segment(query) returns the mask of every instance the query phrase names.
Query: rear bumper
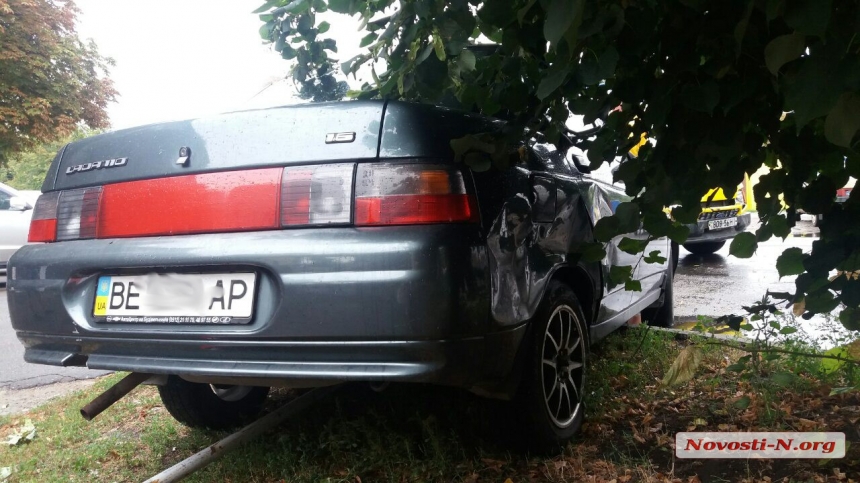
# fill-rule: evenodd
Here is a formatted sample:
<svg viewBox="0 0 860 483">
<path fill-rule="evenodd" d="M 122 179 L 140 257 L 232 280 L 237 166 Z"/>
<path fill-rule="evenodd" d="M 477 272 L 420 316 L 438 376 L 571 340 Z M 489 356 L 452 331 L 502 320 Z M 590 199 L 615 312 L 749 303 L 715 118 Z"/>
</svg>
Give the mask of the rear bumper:
<svg viewBox="0 0 860 483">
<path fill-rule="evenodd" d="M 266 385 L 280 384 L 309 386 L 348 381 L 393 381 L 426 382 L 489 390 L 502 382 L 511 371 L 511 365 L 527 327 L 522 325 L 516 328 L 471 338 L 434 341 L 294 342 L 284 341 L 215 341 L 203 344 L 198 341 L 180 340 L 150 340 L 143 344 L 134 340 L 106 338 L 45 336 L 23 332 L 17 334 L 26 347 L 25 360 L 32 363 L 65 366 L 83 365 L 92 369 L 121 370 L 158 374 L 177 374 L 202 380 L 243 379 Z"/>
<path fill-rule="evenodd" d="M 333 381 L 356 380 L 392 380 L 434 382 L 465 386 L 481 384 L 504 376 L 509 370 L 525 327 L 503 331 L 490 321 L 487 255 L 477 227 L 469 225 L 432 225 L 361 229 L 337 228 L 125 239 L 86 240 L 24 247 L 11 258 L 8 297 L 12 325 L 26 349 L 25 359 L 38 364 L 85 365 L 89 368 L 203 376 Z M 105 273 L 120 275 L 155 271 L 193 273 L 203 270 L 255 271 L 258 275 L 258 290 L 253 320 L 245 325 L 133 324 L 97 322 L 92 315 L 97 277 Z"/>
<path fill-rule="evenodd" d="M 734 238 L 737 234 L 745 231 L 749 226 L 751 222 L 751 214 L 748 213 L 738 216 L 738 223 L 735 227 L 731 227 L 712 231 L 708 229 L 708 220 L 701 220 L 694 224 L 685 225 L 689 228 L 689 235 L 684 244 L 692 244 L 706 242 L 712 242 L 728 240 Z"/>
</svg>

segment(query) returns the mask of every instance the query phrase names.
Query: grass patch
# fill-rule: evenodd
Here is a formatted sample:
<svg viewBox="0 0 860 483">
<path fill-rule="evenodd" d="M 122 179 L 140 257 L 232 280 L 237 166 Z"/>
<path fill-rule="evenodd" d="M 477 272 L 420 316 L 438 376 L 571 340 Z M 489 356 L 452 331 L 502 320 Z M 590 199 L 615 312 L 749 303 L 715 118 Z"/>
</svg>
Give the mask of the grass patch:
<svg viewBox="0 0 860 483">
<path fill-rule="evenodd" d="M 587 420 L 580 436 L 557 455 L 537 456 L 520 449 L 518 433 L 509 423 L 516 417 L 508 403 L 481 399 L 455 389 L 417 385 L 396 385 L 379 394 L 359 385 L 348 386 L 305 413 L 187 479 L 194 482 L 359 481 L 535 481 L 685 481 L 697 475 L 703 482 L 767 478 L 797 481 L 823 480 L 839 474 L 860 475 L 860 436 L 857 432 L 860 404 L 857 391 L 831 396 L 831 388 L 858 382 L 851 370 L 821 371 L 815 363 L 786 357 L 768 361 L 770 370 L 794 371 L 796 378 L 781 385 L 726 369 L 741 355 L 728 348 L 674 338 L 672 334 L 639 328 L 616 333 L 592 349 L 587 382 Z M 90 423 L 78 415 L 79 408 L 123 375 L 113 375 L 100 380 L 93 388 L 62 398 L 22 415 L 0 419 L 0 436 L 3 440 L 29 417 L 38 429 L 34 441 L 16 446 L 0 445 L 0 467 L 13 467 L 9 481 L 142 481 L 228 434 L 189 429 L 175 422 L 162 406 L 154 387 L 141 387 Z M 844 431 L 852 445 L 846 458 L 819 465 L 817 461 L 674 460 L 673 452 L 674 433 L 690 430 L 815 430 Z M 704 350 L 703 362 L 692 382 L 664 389 L 659 382 L 681 349 L 695 342 Z M 268 403 L 273 410 L 294 396 L 289 390 L 275 390 Z M 750 399 L 745 407 L 736 403 L 743 398 Z"/>
</svg>

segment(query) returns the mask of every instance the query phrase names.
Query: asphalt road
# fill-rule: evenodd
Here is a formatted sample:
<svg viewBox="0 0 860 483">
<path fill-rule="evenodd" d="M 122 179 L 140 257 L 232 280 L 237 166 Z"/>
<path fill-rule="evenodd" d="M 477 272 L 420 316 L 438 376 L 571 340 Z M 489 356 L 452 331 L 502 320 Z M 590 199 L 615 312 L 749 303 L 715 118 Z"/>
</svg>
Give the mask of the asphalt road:
<svg viewBox="0 0 860 483">
<path fill-rule="evenodd" d="M 784 241 L 777 238 L 761 244 L 753 257 L 748 259 L 740 259 L 729 255 L 729 242 L 716 254 L 704 256 L 694 255 L 681 248 L 678 268 L 674 280 L 674 292 L 675 298 L 674 311 L 676 322 L 694 319 L 698 316 L 718 316 L 744 313 L 742 307 L 750 305 L 760 300 L 767 290 L 773 291 L 794 292 L 794 277 L 780 278 L 775 266 L 777 257 L 788 247 L 799 247 L 805 251 L 810 251 L 815 238 L 791 236 Z"/>
<path fill-rule="evenodd" d="M 793 277 L 780 280 L 774 262 L 786 247 L 796 246 L 808 251 L 815 238 L 793 236 L 784 241 L 777 239 L 763 244 L 752 259 L 739 259 L 728 255 L 729 243 L 716 254 L 707 256 L 693 255 L 682 248 L 678 269 L 675 279 L 675 311 L 676 323 L 693 320 L 699 315 L 718 316 L 734 313 L 742 313 L 742 306 L 752 304 L 761 299 L 767 289 L 774 291 L 793 291 Z M 105 373 L 84 368 L 66 368 L 28 364 L 23 361 L 23 348 L 15 336 L 10 324 L 5 288 L 0 288 L 0 388 L 17 389 L 98 376 Z"/>
<path fill-rule="evenodd" d="M 55 383 L 95 377 L 106 373 L 103 371 L 96 371 L 78 367 L 70 368 L 31 364 L 25 362 L 23 358 L 24 349 L 16 337 L 10 321 L 5 286 L 0 291 L 0 388 L 9 389 L 21 389 Z"/>
</svg>

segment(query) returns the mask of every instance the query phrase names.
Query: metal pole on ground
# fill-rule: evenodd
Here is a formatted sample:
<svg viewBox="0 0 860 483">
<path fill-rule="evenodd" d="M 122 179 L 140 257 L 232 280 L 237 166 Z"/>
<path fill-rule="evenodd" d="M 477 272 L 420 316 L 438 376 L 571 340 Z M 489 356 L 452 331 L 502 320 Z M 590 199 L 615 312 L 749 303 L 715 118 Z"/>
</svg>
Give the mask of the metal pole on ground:
<svg viewBox="0 0 860 483">
<path fill-rule="evenodd" d="M 340 386 L 329 386 L 312 390 L 292 400 L 281 407 L 243 428 L 145 481 L 144 483 L 168 483 L 177 482 L 209 464 L 244 443 L 274 428 L 286 419 L 307 408 L 312 404 L 336 390 Z"/>
</svg>

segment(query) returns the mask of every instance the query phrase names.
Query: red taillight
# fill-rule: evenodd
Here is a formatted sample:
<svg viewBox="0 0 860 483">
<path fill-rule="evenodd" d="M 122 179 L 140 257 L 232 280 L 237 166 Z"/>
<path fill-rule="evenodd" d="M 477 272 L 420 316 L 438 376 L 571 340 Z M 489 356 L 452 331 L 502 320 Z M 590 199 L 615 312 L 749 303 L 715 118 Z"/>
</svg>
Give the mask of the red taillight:
<svg viewBox="0 0 860 483">
<path fill-rule="evenodd" d="M 28 238 L 28 242 L 34 243 L 41 242 L 51 242 L 56 241 L 57 217 L 57 209 L 60 192 L 43 193 L 38 199 L 33 210 Z"/>
<path fill-rule="evenodd" d="M 474 197 L 467 193 L 462 175 L 459 171 L 440 166 L 412 164 L 396 165 L 360 164 L 356 180 L 355 225 L 363 226 L 464 222 L 478 222 L 478 213 Z"/>
<path fill-rule="evenodd" d="M 365 226 L 465 222 L 479 221 L 475 197 L 467 192 L 462 173 L 447 166 L 416 164 L 363 164 L 358 167 L 351 163 L 208 173 L 128 182 L 49 193 L 40 197 L 34 210 L 29 237 L 30 242 L 47 242 L 95 238 L 109 238 L 264 230 L 302 226 L 345 225 L 353 221 L 353 201 L 355 206 L 354 225 Z"/>
<path fill-rule="evenodd" d="M 261 230 L 278 228 L 278 195 L 280 188 L 281 168 L 269 168 L 234 172 L 223 172 L 119 183 L 105 186 L 98 218 L 98 238 L 106 238 Z"/>
</svg>

